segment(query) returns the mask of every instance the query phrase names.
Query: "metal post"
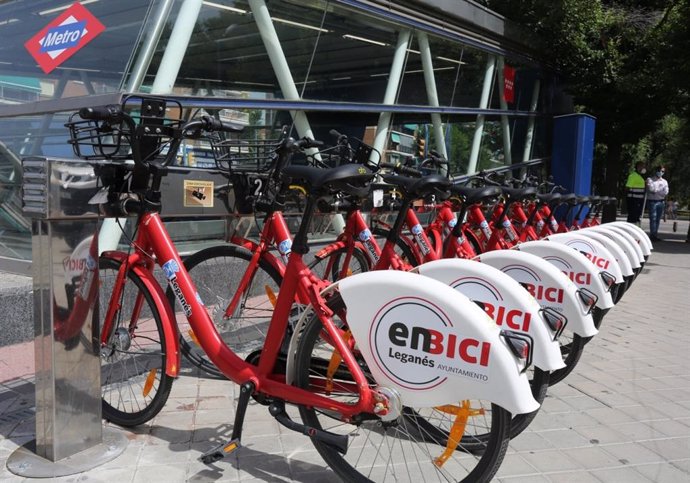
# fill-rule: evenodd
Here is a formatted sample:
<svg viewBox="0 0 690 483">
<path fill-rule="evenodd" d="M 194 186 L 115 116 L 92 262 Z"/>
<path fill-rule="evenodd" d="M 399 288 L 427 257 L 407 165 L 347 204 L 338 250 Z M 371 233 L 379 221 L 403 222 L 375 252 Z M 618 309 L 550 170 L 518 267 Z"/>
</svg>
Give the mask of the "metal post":
<svg viewBox="0 0 690 483">
<path fill-rule="evenodd" d="M 82 472 L 113 459 L 124 451 L 128 441 L 123 434 L 102 426 L 101 413 L 100 352 L 94 349 L 94 334 L 98 326 L 99 288 L 97 230 L 97 208 L 93 205 L 84 205 L 81 192 L 60 183 L 50 182 L 63 174 L 90 167 L 85 161 L 44 159 L 35 157 L 23 159 L 23 203 L 25 215 L 34 218 L 32 228 L 36 385 L 36 440 L 16 450 L 7 461 L 8 470 L 18 475 L 29 477 L 58 477 Z"/>
<path fill-rule="evenodd" d="M 502 132 L 504 152 L 504 164 L 508 166 L 512 164 L 511 143 L 510 127 L 508 121 L 508 116 L 502 113 L 501 118 Z M 502 111 L 508 111 L 508 106 L 504 96 L 504 91 L 505 87 L 503 79 L 504 75 L 504 56 L 499 56 L 497 60 L 497 82 L 498 86 L 500 107 Z"/>
<path fill-rule="evenodd" d="M 476 172 L 477 165 L 483 130 L 485 117 L 482 113 L 477 116 L 475 131 L 473 139 L 467 173 L 470 174 Z M 485 68 L 483 87 L 479 107 L 481 109 L 487 109 L 489 98 L 496 62 L 496 55 L 489 54 Z"/>
<path fill-rule="evenodd" d="M 298 92 L 286 58 L 266 4 L 264 0 L 249 0 L 249 5 L 253 15 L 279 84 L 284 97 L 288 100 L 301 100 Z M 304 111 L 290 111 L 299 136 L 314 138 L 314 136 Z"/>
<path fill-rule="evenodd" d="M 522 161 L 528 161 L 531 156 L 533 141 L 533 136 L 535 121 L 535 116 L 529 116 L 527 130 L 525 137 L 524 152 L 523 150 Z M 537 109 L 540 90 L 540 79 L 537 78 L 535 81 L 532 94 L 529 112 L 535 113 Z"/>
<path fill-rule="evenodd" d="M 200 12 L 202 5 L 202 0 L 184 0 L 177 17 L 152 87 L 151 94 L 166 94 L 172 92 L 180 68 Z"/>
<path fill-rule="evenodd" d="M 167 21 L 175 0 L 162 0 L 152 20 L 152 25 L 146 37 L 140 50 L 135 64 L 131 71 L 130 76 L 125 88 L 126 92 L 134 92 L 139 90 L 144 79 Z"/>
<path fill-rule="evenodd" d="M 430 47 L 426 32 L 418 32 L 417 36 L 420 50 L 426 88 L 429 105 L 433 107 L 438 107 L 439 105 L 432 59 Z M 442 122 L 440 113 L 432 113 L 431 116 L 436 142 L 436 149 L 443 157 L 447 159 L 447 154 Z"/>
<path fill-rule="evenodd" d="M 387 86 L 384 96 L 383 104 L 394 104 L 396 100 L 397 95 L 404 68 L 405 60 L 411 37 L 411 32 L 408 30 L 401 30 L 399 34 L 392 63 Z M 383 153 L 386 146 L 391 118 L 391 112 L 382 112 L 379 117 L 373 146 L 376 151 Z M 378 156 L 373 151 L 369 161 L 378 162 Z"/>
</svg>

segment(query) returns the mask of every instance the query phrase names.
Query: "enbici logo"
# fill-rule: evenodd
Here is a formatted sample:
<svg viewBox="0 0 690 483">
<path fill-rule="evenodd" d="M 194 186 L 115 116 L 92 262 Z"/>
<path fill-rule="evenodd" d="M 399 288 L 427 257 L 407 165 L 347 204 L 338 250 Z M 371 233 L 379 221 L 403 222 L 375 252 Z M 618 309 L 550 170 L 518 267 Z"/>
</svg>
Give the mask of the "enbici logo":
<svg viewBox="0 0 690 483">
<path fill-rule="evenodd" d="M 488 316 L 499 326 L 514 330 L 525 332 L 529 332 L 531 320 L 531 314 L 515 308 L 508 307 L 499 289 L 488 281 L 475 277 L 463 277 L 452 283 L 451 286 L 472 300 L 483 309 Z"/>
<path fill-rule="evenodd" d="M 566 260 L 557 256 L 545 256 L 542 258 L 558 268 L 576 284 L 580 286 L 584 285 L 589 286 L 592 282 L 590 273 L 576 271 L 574 267 Z"/>
<path fill-rule="evenodd" d="M 73 55 L 88 43 L 105 30 L 105 26 L 84 7 L 80 3 L 76 2 L 25 43 L 25 47 L 34 58 L 45 73 L 49 73 Z"/>
<path fill-rule="evenodd" d="M 386 377 L 402 387 L 413 390 L 425 390 L 441 385 L 450 377 L 460 377 L 469 378 L 482 382 L 489 382 L 489 372 L 488 368 L 491 350 L 491 343 L 464 336 L 461 323 L 456 327 L 438 307 L 426 300 L 414 297 L 402 297 L 389 302 L 377 313 L 370 328 L 369 338 L 376 364 Z"/>
</svg>

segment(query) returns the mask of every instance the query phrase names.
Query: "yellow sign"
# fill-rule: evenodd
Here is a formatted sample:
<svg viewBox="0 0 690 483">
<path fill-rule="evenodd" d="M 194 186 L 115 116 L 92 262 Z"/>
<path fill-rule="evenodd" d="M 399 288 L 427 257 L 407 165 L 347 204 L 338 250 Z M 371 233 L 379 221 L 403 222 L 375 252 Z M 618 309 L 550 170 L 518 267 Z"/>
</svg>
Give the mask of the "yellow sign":
<svg viewBox="0 0 690 483">
<path fill-rule="evenodd" d="M 214 185 L 212 181 L 192 180 L 184 180 L 184 207 L 213 207 L 214 199 L 213 193 L 214 189 Z"/>
</svg>

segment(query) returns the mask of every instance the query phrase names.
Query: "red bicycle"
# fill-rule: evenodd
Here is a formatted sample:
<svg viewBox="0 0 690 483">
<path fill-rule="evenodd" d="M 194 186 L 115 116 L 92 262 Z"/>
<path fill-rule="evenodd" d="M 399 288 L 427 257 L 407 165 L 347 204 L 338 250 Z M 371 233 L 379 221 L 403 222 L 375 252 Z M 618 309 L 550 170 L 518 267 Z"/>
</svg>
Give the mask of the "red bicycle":
<svg viewBox="0 0 690 483">
<path fill-rule="evenodd" d="M 137 100 L 129 97 L 123 105 L 81 110 L 83 120 L 69 123 L 78 156 L 108 160 L 95 166 L 104 187 L 101 204 L 108 216 L 138 216 L 128 253 L 104 252 L 100 265 L 113 272 L 112 285 L 102 283 L 103 292 L 110 291 L 100 329 L 103 364 L 119 367 L 117 384 L 112 378 L 106 385 L 119 385 L 121 397 L 116 400 L 123 421 L 131 425 L 148 419 L 159 411 L 179 370 L 178 334 L 173 311 L 153 273 L 154 264 L 160 267 L 192 329 L 195 338 L 221 373 L 241 386 L 231 442 L 207 452 L 201 459 L 209 463 L 239 448 L 246 409 L 252 397 L 265 406 L 282 425 L 308 435 L 326 462 L 346 481 L 366 481 L 388 477 L 412 479 L 409 463 L 429 477 L 468 481 L 487 481 L 495 474 L 506 450 L 510 413 L 495 404 L 481 406 L 467 401 L 438 405 L 452 393 L 458 394 L 456 378 L 440 393 L 437 383 L 418 393 L 379 386 L 364 359 L 374 360 L 364 345 L 357 344 L 355 335 L 366 329 L 366 319 L 356 323 L 346 318 L 346 297 L 312 274 L 302 259 L 308 249 L 307 230 L 319 198 L 342 190 L 357 194 L 374 175 L 362 166 L 346 165 L 328 171 L 304 166 L 286 166 L 293 152 L 317 144 L 309 140 L 284 139 L 276 149 L 277 159 L 261 198 L 268 212 L 266 234 L 278 241 L 283 234 L 279 208 L 287 192 L 285 177 L 306 180 L 307 196 L 306 211 L 293 241 L 269 323 L 263 315 L 253 321 L 265 329 L 265 339 L 258 354 L 241 334 L 235 341 L 245 349 L 236 353 L 220 335 L 158 214 L 161 204 L 160 185 L 183 137 L 197 137 L 204 131 L 229 131 L 233 128 L 207 116 L 184 124 L 164 117 L 169 108 L 163 99 L 142 98 L 136 116 L 125 113 L 125 107 Z M 465 331 L 474 328 L 493 342 L 464 341 L 459 353 L 469 365 L 481 362 L 467 348 L 487 343 L 482 361 L 493 365 L 492 378 L 498 385 L 464 382 L 481 394 L 491 386 L 494 396 L 522 412 L 534 410 L 534 401 L 525 400 L 526 380 L 515 371 L 520 350 L 512 356 L 509 333 L 502 337 L 484 323 L 462 315 L 456 292 L 437 281 L 425 281 L 429 289 L 414 287 L 420 276 L 408 274 L 415 281 L 388 280 L 391 299 L 382 296 L 376 277 L 367 276 L 339 286 L 349 294 L 361 291 L 357 313 L 367 308 L 372 313 L 419 292 L 464 322 Z M 290 338 L 290 321 L 295 300 L 311 304 L 290 341 L 295 353 L 285 354 L 286 339 Z M 245 307 L 238 302 L 256 297 L 272 298 L 272 294 L 237 296 L 247 289 L 227 290 L 223 291 L 238 300 L 237 309 L 225 305 L 225 315 Z M 293 421 L 285 412 L 285 403 L 298 405 L 303 424 Z M 427 399 L 426 406 L 402 405 L 403 398 L 414 400 Z M 130 156 L 126 144 L 131 150 L 134 166 L 112 161 Z M 396 327 L 394 343 L 402 343 L 405 334 Z M 254 272 L 251 267 L 241 278 L 248 286 Z M 462 310 L 474 313 L 479 309 L 469 302 Z M 239 335 L 247 328 L 240 320 L 235 327 Z M 433 416 L 439 411 L 447 416 L 441 423 Z M 254 268 L 266 259 L 252 256 Z M 168 152 L 162 161 L 158 157 L 166 143 Z M 82 148 L 89 145 L 95 154 L 85 153 Z"/>
</svg>

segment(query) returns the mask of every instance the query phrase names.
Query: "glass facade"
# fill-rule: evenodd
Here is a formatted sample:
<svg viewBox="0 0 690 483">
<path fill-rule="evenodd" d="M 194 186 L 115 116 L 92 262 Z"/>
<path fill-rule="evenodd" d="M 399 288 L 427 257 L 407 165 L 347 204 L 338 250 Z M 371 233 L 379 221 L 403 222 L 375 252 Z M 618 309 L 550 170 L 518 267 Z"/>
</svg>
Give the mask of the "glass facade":
<svg viewBox="0 0 690 483">
<path fill-rule="evenodd" d="M 477 170 L 500 166 L 506 162 L 506 135 L 513 163 L 550 154 L 548 121 L 542 106 L 549 106 L 548 90 L 533 88 L 548 75 L 519 55 L 481 47 L 446 34 L 441 23 L 437 29 L 411 24 L 391 14 L 376 14 L 353 5 L 358 2 L 271 0 L 150 0 L 85 0 L 80 3 L 105 26 L 105 30 L 49 74 L 44 74 L 23 44 L 72 5 L 58 0 L 19 0 L 0 4 L 0 32 L 5 40 L 0 48 L 0 257 L 29 258 L 29 223 L 22 217 L 19 196 L 20 158 L 27 155 L 74 156 L 66 142 L 68 134 L 63 125 L 71 111 L 70 99 L 124 91 L 159 92 L 166 80 L 174 87 L 169 94 L 219 99 L 224 106 L 206 111 L 255 129 L 273 129 L 292 122 L 294 112 L 269 104 L 286 99 L 304 104 L 305 120 L 315 137 L 330 142 L 330 128 L 372 143 L 383 111 L 391 111 L 386 139 L 382 148 L 384 156 L 398 160 L 419 157 L 427 150 L 439 146 L 437 133 L 442 132 L 453 173 L 462 174 L 469 168 L 474 137 L 480 140 L 475 159 Z M 181 153 L 180 163 L 205 168 L 210 164 L 207 146 L 191 145 Z M 63 102 L 46 113 L 37 108 L 15 116 L 3 116 L 3 108 L 49 100 Z M 504 72 L 495 66 L 503 62 L 515 71 L 512 102 L 501 102 Z M 176 52 L 181 57 L 180 70 L 173 79 L 165 79 L 163 60 Z M 175 35 L 180 25 L 193 22 L 193 32 L 188 40 Z M 178 13 L 195 2 L 199 9 L 196 18 Z M 160 21 L 162 26 L 159 42 L 148 42 Z M 484 115 L 484 129 L 477 135 L 477 114 Z M 441 125 L 432 123 L 431 111 L 439 112 Z M 430 100 L 429 86 L 435 87 L 437 106 Z M 535 104 L 538 117 L 526 116 Z M 383 105 L 387 90 L 394 101 Z M 191 106 L 187 113 L 196 113 L 198 106 Z M 143 65 L 142 76 L 133 75 Z M 431 67 L 422 61 L 427 54 Z M 527 151 L 524 140 L 531 139 Z"/>
</svg>

